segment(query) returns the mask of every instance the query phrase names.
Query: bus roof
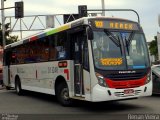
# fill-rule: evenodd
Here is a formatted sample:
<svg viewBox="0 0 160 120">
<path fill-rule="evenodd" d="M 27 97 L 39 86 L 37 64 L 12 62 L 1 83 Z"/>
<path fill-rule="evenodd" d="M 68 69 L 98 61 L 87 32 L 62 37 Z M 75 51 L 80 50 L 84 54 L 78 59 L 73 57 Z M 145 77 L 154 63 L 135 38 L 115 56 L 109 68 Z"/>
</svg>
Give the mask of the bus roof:
<svg viewBox="0 0 160 120">
<path fill-rule="evenodd" d="M 117 20 L 122 20 L 126 21 L 135 22 L 127 19 L 119 18 L 109 17 L 101 16 L 97 16 L 95 17 L 86 17 L 80 18 L 71 22 L 67 23 L 55 28 L 49 28 L 45 30 L 41 31 L 37 33 L 22 39 L 23 40 L 20 40 L 11 44 L 5 46 L 5 49 L 11 48 L 22 44 L 37 40 L 37 39 L 51 35 L 65 30 L 76 27 L 77 26 L 85 24 L 88 24 L 88 19 L 102 19 Z"/>
</svg>

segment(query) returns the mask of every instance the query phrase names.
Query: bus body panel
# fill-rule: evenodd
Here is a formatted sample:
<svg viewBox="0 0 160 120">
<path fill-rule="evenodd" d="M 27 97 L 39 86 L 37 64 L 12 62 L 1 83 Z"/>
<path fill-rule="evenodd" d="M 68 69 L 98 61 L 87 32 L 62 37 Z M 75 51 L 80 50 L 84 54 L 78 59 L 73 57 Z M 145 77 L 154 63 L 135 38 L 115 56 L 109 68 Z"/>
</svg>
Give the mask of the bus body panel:
<svg viewBox="0 0 160 120">
<path fill-rule="evenodd" d="M 91 87 L 92 89 L 98 82 L 98 80 L 96 78 L 95 73 L 93 60 L 93 56 L 91 50 L 92 52 L 91 45 L 91 41 L 88 41 L 88 45 L 90 53 L 89 55 L 89 59 L 90 63 L 89 61 L 90 66 L 90 70 L 91 80 Z M 93 89 L 90 91 L 92 92 Z"/>
<path fill-rule="evenodd" d="M 91 94 L 92 90 L 91 85 L 91 76 L 89 75 L 91 75 L 88 71 L 84 70 L 83 71 L 83 75 L 84 85 L 85 99 L 85 100 L 90 101 L 91 101 Z"/>
<path fill-rule="evenodd" d="M 11 86 L 14 87 L 15 87 L 15 80 L 17 75 L 20 78 L 21 84 L 22 89 L 27 90 L 35 91 L 50 94 L 55 94 L 55 88 L 54 84 L 58 76 L 62 76 L 65 79 L 66 83 L 69 83 L 68 86 L 70 91 L 70 95 L 73 96 L 73 86 L 70 85 L 70 80 L 71 81 L 73 81 L 73 70 L 70 68 L 73 68 L 73 61 L 67 61 L 67 67 L 63 68 L 59 68 L 58 65 L 59 62 L 58 61 L 52 62 L 52 61 L 50 62 L 36 63 L 16 65 L 12 65 L 10 68 L 10 72 Z M 69 70 L 66 72 L 64 71 Z"/>
<path fill-rule="evenodd" d="M 8 66 L 3 66 L 3 82 L 5 86 L 10 86 L 9 81 L 9 79 L 8 74 L 9 76 L 8 70 Z"/>
</svg>

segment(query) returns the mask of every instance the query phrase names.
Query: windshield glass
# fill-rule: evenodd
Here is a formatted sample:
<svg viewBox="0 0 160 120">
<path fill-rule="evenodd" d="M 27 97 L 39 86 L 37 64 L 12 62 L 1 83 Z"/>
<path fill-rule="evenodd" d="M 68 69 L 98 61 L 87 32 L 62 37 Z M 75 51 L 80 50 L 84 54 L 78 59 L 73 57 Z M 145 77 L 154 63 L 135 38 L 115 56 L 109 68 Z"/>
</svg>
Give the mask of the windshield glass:
<svg viewBox="0 0 160 120">
<path fill-rule="evenodd" d="M 126 52 L 127 65 L 129 69 L 140 69 L 145 68 L 149 66 L 149 62 L 148 55 L 147 46 L 145 42 L 145 40 L 143 34 L 133 33 L 120 33 L 122 34 L 122 38 L 125 44 Z"/>
<path fill-rule="evenodd" d="M 132 32 L 113 32 L 105 30 L 103 31 L 94 31 L 94 38 L 92 41 L 93 56 L 94 58 L 95 67 L 99 69 L 106 70 L 117 70 L 136 69 L 143 69 L 149 66 L 149 62 L 148 57 L 147 48 L 143 34 L 140 34 Z"/>
</svg>

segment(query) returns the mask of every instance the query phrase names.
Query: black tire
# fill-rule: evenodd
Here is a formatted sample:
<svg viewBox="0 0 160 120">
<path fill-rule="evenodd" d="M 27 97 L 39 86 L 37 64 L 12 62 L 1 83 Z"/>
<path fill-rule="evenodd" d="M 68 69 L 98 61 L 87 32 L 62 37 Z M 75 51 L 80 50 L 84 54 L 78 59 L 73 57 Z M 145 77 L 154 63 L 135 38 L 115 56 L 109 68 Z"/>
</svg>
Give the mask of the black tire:
<svg viewBox="0 0 160 120">
<path fill-rule="evenodd" d="M 56 95 L 59 102 L 64 106 L 71 106 L 72 104 L 72 100 L 73 99 L 69 98 L 69 91 L 66 83 L 62 82 L 64 83 L 60 83 L 57 87 L 56 90 L 57 88 L 56 92 L 57 91 Z"/>
<path fill-rule="evenodd" d="M 5 86 L 7 90 L 11 90 L 11 87 L 7 86 Z"/>
<path fill-rule="evenodd" d="M 18 95 L 22 95 L 23 94 L 23 90 L 21 88 L 21 83 L 19 78 L 17 78 L 15 82 L 15 88 L 16 92 Z"/>
</svg>

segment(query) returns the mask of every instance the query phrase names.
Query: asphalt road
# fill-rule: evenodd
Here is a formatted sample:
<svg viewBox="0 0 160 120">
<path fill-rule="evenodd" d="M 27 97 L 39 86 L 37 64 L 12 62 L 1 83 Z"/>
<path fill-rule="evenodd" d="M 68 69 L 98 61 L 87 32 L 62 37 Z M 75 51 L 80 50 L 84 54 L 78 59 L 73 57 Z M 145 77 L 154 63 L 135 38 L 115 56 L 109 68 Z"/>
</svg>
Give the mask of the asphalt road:
<svg viewBox="0 0 160 120">
<path fill-rule="evenodd" d="M 159 95 L 148 97 L 138 98 L 140 99 L 128 100 L 123 101 L 109 102 L 93 103 L 82 101 L 74 101 L 77 103 L 70 107 L 64 107 L 59 104 L 54 96 L 42 94 L 31 92 L 25 92 L 25 95 L 21 96 L 17 95 L 14 90 L 0 90 L 0 111 L 1 117 L 0 117 L 2 120 L 6 120 L 5 117 L 17 117 L 22 119 L 23 117 L 29 119 L 33 120 L 37 118 L 38 120 L 40 119 L 36 117 L 40 117 L 42 119 L 56 119 L 58 118 L 63 120 L 64 118 L 69 120 L 73 119 L 77 119 L 86 118 L 89 120 L 96 120 L 100 118 L 103 119 L 110 119 L 114 120 L 123 119 L 129 119 L 133 120 L 132 116 L 130 117 L 129 115 L 143 115 L 146 120 L 145 115 L 157 115 L 155 119 L 153 120 L 157 119 L 160 120 L 160 95 Z"/>
</svg>

